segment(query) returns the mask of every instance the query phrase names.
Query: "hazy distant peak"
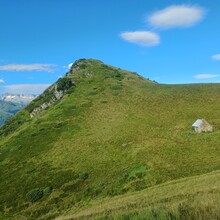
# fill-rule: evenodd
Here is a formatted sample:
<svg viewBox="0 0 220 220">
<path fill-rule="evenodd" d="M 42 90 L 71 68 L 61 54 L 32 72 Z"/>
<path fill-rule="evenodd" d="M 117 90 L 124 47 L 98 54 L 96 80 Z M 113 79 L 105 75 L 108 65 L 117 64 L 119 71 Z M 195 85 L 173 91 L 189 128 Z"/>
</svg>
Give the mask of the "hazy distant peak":
<svg viewBox="0 0 220 220">
<path fill-rule="evenodd" d="M 6 93 L 0 96 L 0 100 L 11 102 L 17 103 L 26 104 L 30 102 L 35 98 L 37 97 L 37 95 L 31 94 L 16 94 Z"/>
</svg>

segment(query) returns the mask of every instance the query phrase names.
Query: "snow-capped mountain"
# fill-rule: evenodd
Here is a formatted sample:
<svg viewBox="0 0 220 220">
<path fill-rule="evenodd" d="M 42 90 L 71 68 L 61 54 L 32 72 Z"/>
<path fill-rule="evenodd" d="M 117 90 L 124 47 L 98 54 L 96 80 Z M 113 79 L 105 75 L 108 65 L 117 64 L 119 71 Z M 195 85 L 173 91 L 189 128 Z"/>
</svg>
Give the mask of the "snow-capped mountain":
<svg viewBox="0 0 220 220">
<path fill-rule="evenodd" d="M 29 94 L 14 94 L 6 93 L 0 96 L 0 100 L 16 103 L 24 104 L 25 105 L 32 101 L 33 99 L 37 97 L 37 95 Z"/>
</svg>

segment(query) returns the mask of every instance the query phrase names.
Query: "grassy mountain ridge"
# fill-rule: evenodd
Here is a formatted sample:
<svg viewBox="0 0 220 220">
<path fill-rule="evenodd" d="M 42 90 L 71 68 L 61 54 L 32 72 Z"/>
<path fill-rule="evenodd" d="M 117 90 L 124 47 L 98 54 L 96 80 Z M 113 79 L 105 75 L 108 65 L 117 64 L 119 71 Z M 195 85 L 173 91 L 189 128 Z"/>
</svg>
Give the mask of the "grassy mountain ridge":
<svg viewBox="0 0 220 220">
<path fill-rule="evenodd" d="M 170 85 L 162 85 L 154 83 L 134 73 L 109 66 L 97 60 L 82 60 L 76 62 L 64 78 L 60 79 L 51 87 L 11 119 L 0 130 L 0 173 L 3 180 L 0 184 L 0 214 L 7 219 L 14 216 L 26 216 L 30 219 L 49 219 L 60 215 L 73 207 L 82 206 L 92 199 L 110 197 L 147 188 L 172 180 L 207 173 L 220 169 L 220 155 L 219 139 L 220 115 L 219 110 L 220 84 Z M 214 125 L 214 133 L 197 134 L 192 131 L 191 125 L 198 118 L 204 118 Z M 37 112 L 32 118 L 30 113 L 46 103 L 53 103 L 46 108 Z M 63 95 L 61 99 L 55 99 L 57 92 Z M 40 199 L 33 203 L 30 200 L 29 194 L 33 195 L 32 199 Z M 44 194 L 45 189 L 51 189 L 49 194 Z"/>
</svg>

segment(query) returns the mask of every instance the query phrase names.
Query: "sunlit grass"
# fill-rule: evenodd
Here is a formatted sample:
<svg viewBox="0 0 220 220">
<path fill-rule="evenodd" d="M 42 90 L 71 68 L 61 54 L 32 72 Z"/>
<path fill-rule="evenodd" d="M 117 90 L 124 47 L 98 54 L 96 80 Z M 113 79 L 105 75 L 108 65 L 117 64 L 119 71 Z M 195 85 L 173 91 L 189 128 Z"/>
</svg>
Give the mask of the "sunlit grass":
<svg viewBox="0 0 220 220">
<path fill-rule="evenodd" d="M 187 178 L 169 182 L 138 192 L 132 193 L 122 196 L 118 196 L 113 198 L 94 201 L 91 201 L 86 208 L 77 209 L 73 207 L 66 215 L 58 217 L 57 220 L 66 219 L 141 219 L 218 219 L 220 216 L 220 212 L 219 208 L 220 204 L 220 172 L 218 171 L 204 175 Z M 76 212 L 76 214 L 72 213 Z"/>
<path fill-rule="evenodd" d="M 220 84 L 172 85 L 159 85 L 143 79 L 136 74 L 107 66 L 97 61 L 82 61 L 66 76 L 73 79 L 76 85 L 68 91 L 62 99 L 35 117 L 30 119 L 30 105 L 12 118 L 0 131 L 0 172 L 1 176 L 0 187 L 0 215 L 6 218 L 19 214 L 35 219 L 44 219 L 48 216 L 57 216 L 64 212 L 73 208 L 78 209 L 94 199 L 102 199 L 145 189 L 169 181 L 206 173 L 220 169 L 220 149 L 219 145 L 220 125 Z M 214 133 L 197 134 L 193 131 L 191 126 L 197 118 L 204 118 L 214 126 Z M 33 204 L 26 200 L 27 193 L 34 189 L 43 189 L 51 186 L 53 190 L 49 196 L 43 197 Z M 78 179 L 81 173 L 88 173 L 88 178 L 84 180 Z M 39 104 L 43 100 L 37 100 Z M 203 185 L 209 187 L 209 183 Z M 44 97 L 43 101 L 48 99 Z"/>
</svg>

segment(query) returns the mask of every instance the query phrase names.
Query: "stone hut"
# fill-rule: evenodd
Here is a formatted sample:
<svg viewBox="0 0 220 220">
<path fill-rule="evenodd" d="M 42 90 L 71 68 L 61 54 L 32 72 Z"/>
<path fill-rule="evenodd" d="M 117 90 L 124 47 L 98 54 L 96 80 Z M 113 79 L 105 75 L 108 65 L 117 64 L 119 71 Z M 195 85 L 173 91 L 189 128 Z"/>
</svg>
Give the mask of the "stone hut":
<svg viewBox="0 0 220 220">
<path fill-rule="evenodd" d="M 197 119 L 192 126 L 195 131 L 195 132 L 199 133 L 204 132 L 212 132 L 213 130 L 213 126 L 209 124 L 206 120 L 202 119 Z"/>
</svg>

